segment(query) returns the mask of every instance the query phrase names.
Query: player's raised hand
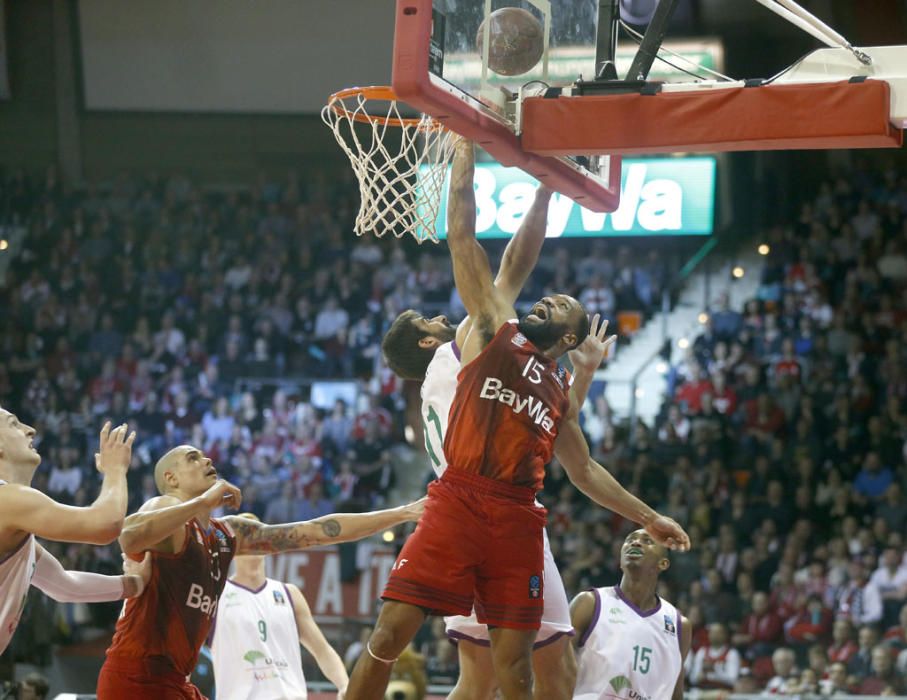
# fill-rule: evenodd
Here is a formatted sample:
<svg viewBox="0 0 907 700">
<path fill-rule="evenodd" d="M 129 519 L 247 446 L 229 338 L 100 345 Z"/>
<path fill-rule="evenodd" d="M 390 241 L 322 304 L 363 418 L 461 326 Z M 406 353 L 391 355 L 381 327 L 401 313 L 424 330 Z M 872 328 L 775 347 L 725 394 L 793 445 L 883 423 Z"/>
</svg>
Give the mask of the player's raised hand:
<svg viewBox="0 0 907 700">
<path fill-rule="evenodd" d="M 109 420 L 103 426 L 100 435 L 99 451 L 95 456 L 96 469 L 103 474 L 118 473 L 125 474 L 131 464 L 132 446 L 136 436 L 135 430 L 129 434 L 127 425 L 123 424 L 112 430 Z"/>
<path fill-rule="evenodd" d="M 590 331 L 586 339 L 574 349 L 568 352 L 569 358 L 575 369 L 593 372 L 598 368 L 611 347 L 617 339 L 616 335 L 607 336 L 608 320 L 602 321 L 600 314 L 595 314 L 591 320 Z"/>
<path fill-rule="evenodd" d="M 661 515 L 657 515 L 657 517 L 647 524 L 644 528 L 658 543 L 672 550 L 684 552 L 689 550 L 691 546 L 690 538 L 680 525 L 673 519 L 669 517 Z"/>
<path fill-rule="evenodd" d="M 212 509 L 216 508 L 222 505 L 227 506 L 234 510 L 238 509 L 242 501 L 242 495 L 240 489 L 226 481 L 221 479 L 202 494 L 201 499 Z"/>
<path fill-rule="evenodd" d="M 126 597 L 136 597 L 142 594 L 151 578 L 152 572 L 152 556 L 150 551 L 146 551 L 141 562 L 129 558 L 126 554 L 122 554 L 124 575 L 138 577 L 138 584 L 136 589 L 128 592 L 132 594 Z"/>
</svg>

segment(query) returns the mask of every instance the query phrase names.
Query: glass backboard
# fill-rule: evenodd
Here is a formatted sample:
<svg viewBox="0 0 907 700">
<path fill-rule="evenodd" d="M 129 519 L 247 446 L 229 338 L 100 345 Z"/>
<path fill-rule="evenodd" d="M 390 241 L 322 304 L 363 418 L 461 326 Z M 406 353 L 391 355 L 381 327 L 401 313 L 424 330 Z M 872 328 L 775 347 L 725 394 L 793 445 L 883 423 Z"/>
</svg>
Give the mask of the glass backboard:
<svg viewBox="0 0 907 700">
<path fill-rule="evenodd" d="M 530 89 L 551 86 L 566 86 L 581 77 L 591 80 L 595 71 L 595 48 L 598 6 L 597 0 L 433 0 L 432 72 L 512 121 L 517 118 L 506 106 L 507 94 L 518 94 L 522 85 Z M 532 14 L 542 27 L 546 47 L 540 60 L 527 72 L 512 76 L 501 75 L 488 68 L 479 47 L 479 30 L 487 16 L 503 8 L 519 8 Z"/>
</svg>

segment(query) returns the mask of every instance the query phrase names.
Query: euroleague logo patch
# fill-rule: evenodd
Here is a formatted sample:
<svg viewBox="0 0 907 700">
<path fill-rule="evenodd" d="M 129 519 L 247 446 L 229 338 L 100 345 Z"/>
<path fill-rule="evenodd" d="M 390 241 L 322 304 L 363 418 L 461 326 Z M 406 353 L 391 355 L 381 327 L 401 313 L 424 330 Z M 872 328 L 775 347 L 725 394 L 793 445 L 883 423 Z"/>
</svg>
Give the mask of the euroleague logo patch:
<svg viewBox="0 0 907 700">
<path fill-rule="evenodd" d="M 536 575 L 532 575 L 529 579 L 529 597 L 532 599 L 537 599 L 541 597 L 541 580 L 540 576 Z"/>
</svg>

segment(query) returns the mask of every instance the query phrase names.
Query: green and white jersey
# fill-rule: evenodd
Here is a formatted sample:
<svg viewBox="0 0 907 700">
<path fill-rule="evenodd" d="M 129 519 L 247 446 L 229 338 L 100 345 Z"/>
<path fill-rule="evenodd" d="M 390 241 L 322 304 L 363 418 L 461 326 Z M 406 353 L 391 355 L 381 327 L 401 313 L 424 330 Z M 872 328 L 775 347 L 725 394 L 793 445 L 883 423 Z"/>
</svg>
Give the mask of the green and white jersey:
<svg viewBox="0 0 907 700">
<path fill-rule="evenodd" d="M 682 667 L 681 641 L 681 614 L 672 604 L 660 599 L 654 610 L 642 611 L 624 598 L 619 587 L 594 588 L 595 604 L 593 618 L 585 633 L 578 643 L 578 673 L 573 700 L 667 700 L 671 698 Z"/>
<path fill-rule="evenodd" d="M 444 438 L 447 431 L 449 414 L 457 386 L 457 378 L 460 368 L 459 350 L 454 341 L 439 346 L 427 368 L 421 388 L 421 409 L 426 450 L 436 475 L 440 478 L 447 467 L 447 461 L 443 450 Z"/>
<path fill-rule="evenodd" d="M 293 604 L 285 584 L 267 578 L 265 584 L 257 590 L 252 590 L 228 580 L 223 594 L 219 602 L 211 642 L 217 700 L 306 700 L 307 694 L 301 659 L 299 637 Z"/>
</svg>

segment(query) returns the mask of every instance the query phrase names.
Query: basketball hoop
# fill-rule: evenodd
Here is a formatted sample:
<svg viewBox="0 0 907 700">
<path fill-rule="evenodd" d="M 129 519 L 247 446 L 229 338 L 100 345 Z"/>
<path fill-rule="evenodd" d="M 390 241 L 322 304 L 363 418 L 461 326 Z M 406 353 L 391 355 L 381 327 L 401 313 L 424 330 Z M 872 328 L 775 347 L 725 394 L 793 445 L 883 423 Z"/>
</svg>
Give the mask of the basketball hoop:
<svg viewBox="0 0 907 700">
<path fill-rule="evenodd" d="M 391 87 L 354 87 L 332 94 L 322 112 L 322 119 L 332 130 L 337 141 L 350 160 L 360 188 L 361 202 L 354 228 L 357 235 L 372 233 L 379 238 L 391 231 L 398 238 L 409 232 L 420 244 L 428 239 L 437 242 L 435 228 L 448 165 L 453 154 L 454 134 L 428 115 L 405 117 L 401 115 L 399 103 Z M 380 103 L 387 103 L 386 110 Z"/>
</svg>

